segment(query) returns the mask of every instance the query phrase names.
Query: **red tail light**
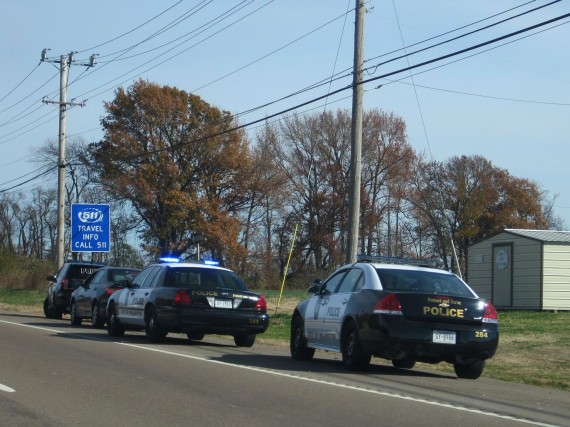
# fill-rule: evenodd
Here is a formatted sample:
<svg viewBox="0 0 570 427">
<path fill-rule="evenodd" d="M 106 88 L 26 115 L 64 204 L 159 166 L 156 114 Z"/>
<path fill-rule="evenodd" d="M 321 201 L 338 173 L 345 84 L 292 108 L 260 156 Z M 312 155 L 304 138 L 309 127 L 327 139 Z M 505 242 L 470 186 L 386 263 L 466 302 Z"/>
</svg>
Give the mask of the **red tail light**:
<svg viewBox="0 0 570 427">
<path fill-rule="evenodd" d="M 111 288 L 106 288 L 104 292 L 104 294 L 109 296 L 111 295 L 119 289 Z"/>
<path fill-rule="evenodd" d="M 495 308 L 494 307 L 491 303 L 487 302 L 485 306 L 485 310 L 483 316 L 482 322 L 485 323 L 498 323 L 498 315 Z"/>
<path fill-rule="evenodd" d="M 176 293 L 173 300 L 173 304 L 178 305 L 191 305 L 192 301 L 187 291 L 183 290 L 180 290 L 176 292 Z"/>
<path fill-rule="evenodd" d="M 267 309 L 267 305 L 266 300 L 263 295 L 260 295 L 259 299 L 256 304 L 255 307 L 255 309 L 264 311 Z"/>
<path fill-rule="evenodd" d="M 374 312 L 376 313 L 394 315 L 402 315 L 402 311 L 401 304 L 398 298 L 395 294 L 389 294 L 379 299 L 374 308 Z"/>
<path fill-rule="evenodd" d="M 67 290 L 69 287 L 69 280 L 66 278 L 65 277 L 62 281 L 62 288 L 63 290 Z"/>
</svg>

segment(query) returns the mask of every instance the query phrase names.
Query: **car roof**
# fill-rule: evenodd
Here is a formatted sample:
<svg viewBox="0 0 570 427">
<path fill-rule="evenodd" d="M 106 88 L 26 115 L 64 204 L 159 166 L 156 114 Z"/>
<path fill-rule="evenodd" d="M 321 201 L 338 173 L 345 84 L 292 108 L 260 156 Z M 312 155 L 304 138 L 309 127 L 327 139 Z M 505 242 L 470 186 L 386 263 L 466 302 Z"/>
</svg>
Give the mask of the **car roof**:
<svg viewBox="0 0 570 427">
<path fill-rule="evenodd" d="M 444 274 L 453 275 L 453 273 L 445 270 L 434 268 L 414 265 L 410 265 L 393 263 L 379 263 L 361 262 L 357 262 L 351 265 L 357 265 L 361 266 L 366 265 L 370 266 L 374 268 L 389 269 L 402 270 L 419 271 L 423 271 Z"/>
</svg>

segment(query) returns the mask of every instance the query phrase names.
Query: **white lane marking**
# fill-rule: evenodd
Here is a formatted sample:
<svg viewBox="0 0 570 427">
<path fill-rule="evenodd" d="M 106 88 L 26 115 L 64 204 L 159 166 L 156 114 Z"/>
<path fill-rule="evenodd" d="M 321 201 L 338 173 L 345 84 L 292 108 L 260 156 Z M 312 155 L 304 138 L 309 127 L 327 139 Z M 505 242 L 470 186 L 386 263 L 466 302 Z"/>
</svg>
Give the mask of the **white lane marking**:
<svg viewBox="0 0 570 427">
<path fill-rule="evenodd" d="M 112 342 L 116 344 L 138 349 L 149 351 L 201 361 L 243 369 L 265 374 L 279 376 L 297 380 L 320 384 L 388 397 L 416 402 L 430 405 L 498 418 L 528 424 L 545 427 L 561 427 L 556 425 L 538 422 L 526 419 L 465 407 L 448 403 L 435 401 L 394 393 L 327 381 L 278 371 L 264 369 L 250 366 L 231 363 L 184 354 L 156 348 L 152 348 L 141 345 L 123 342 Z M 64 334 L 77 335 L 83 335 L 79 333 L 72 333 L 54 329 L 35 326 L 0 320 L 0 322 L 15 325 Z M 85 337 L 90 339 L 109 342 L 108 340 Z"/>
<path fill-rule="evenodd" d="M 0 383 L 0 391 L 8 392 L 12 393 L 16 391 L 15 390 L 7 386 Z"/>
</svg>

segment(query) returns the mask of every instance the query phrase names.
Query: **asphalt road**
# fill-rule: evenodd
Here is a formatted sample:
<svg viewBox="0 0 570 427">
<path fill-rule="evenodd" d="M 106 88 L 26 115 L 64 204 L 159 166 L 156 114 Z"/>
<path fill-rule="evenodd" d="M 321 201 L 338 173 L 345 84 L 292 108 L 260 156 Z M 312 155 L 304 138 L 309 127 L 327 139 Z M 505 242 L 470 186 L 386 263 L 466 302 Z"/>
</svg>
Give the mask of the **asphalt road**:
<svg viewBox="0 0 570 427">
<path fill-rule="evenodd" d="M 351 424 L 393 426 L 522 426 L 527 425 L 570 426 L 570 393 L 485 379 L 461 380 L 452 375 L 418 370 L 398 370 L 381 361 L 374 361 L 367 373 L 348 372 L 341 365 L 336 355 L 317 352 L 313 362 L 295 362 L 289 357 L 288 348 L 256 344 L 249 349 L 235 347 L 231 338 L 209 337 L 198 343 L 191 343 L 182 335 L 171 335 L 163 344 L 148 344 L 142 333 L 128 333 L 123 339 L 112 339 L 102 330 L 92 329 L 89 324 L 72 328 L 68 320 L 60 321 L 11 313 L 0 313 L 0 426 L 99 426 L 103 425 L 216 426 L 347 426 Z"/>
</svg>

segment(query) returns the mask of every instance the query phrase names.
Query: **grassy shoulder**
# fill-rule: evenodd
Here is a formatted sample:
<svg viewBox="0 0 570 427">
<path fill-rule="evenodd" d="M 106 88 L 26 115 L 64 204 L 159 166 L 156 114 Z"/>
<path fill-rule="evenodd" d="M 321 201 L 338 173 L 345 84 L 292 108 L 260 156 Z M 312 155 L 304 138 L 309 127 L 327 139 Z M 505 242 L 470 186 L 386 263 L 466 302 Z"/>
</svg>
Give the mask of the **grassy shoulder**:
<svg viewBox="0 0 570 427">
<path fill-rule="evenodd" d="M 487 362 L 483 377 L 518 383 L 547 387 L 570 391 L 570 335 L 567 330 L 570 323 L 570 312 L 501 311 L 499 315 L 500 325 L 500 338 L 499 347 L 495 356 Z M 288 345 L 289 339 L 291 314 L 297 303 L 307 295 L 304 291 L 287 291 L 282 294 L 278 291 L 263 290 L 271 318 L 271 324 L 267 332 L 258 337 L 259 342 L 275 345 Z M 46 295 L 46 290 L 12 290 L 0 289 L 0 311 L 16 311 L 43 315 L 42 303 Z M 418 368 L 447 372 L 453 372 L 452 366 L 445 363 L 435 365 L 418 364 Z"/>
</svg>

